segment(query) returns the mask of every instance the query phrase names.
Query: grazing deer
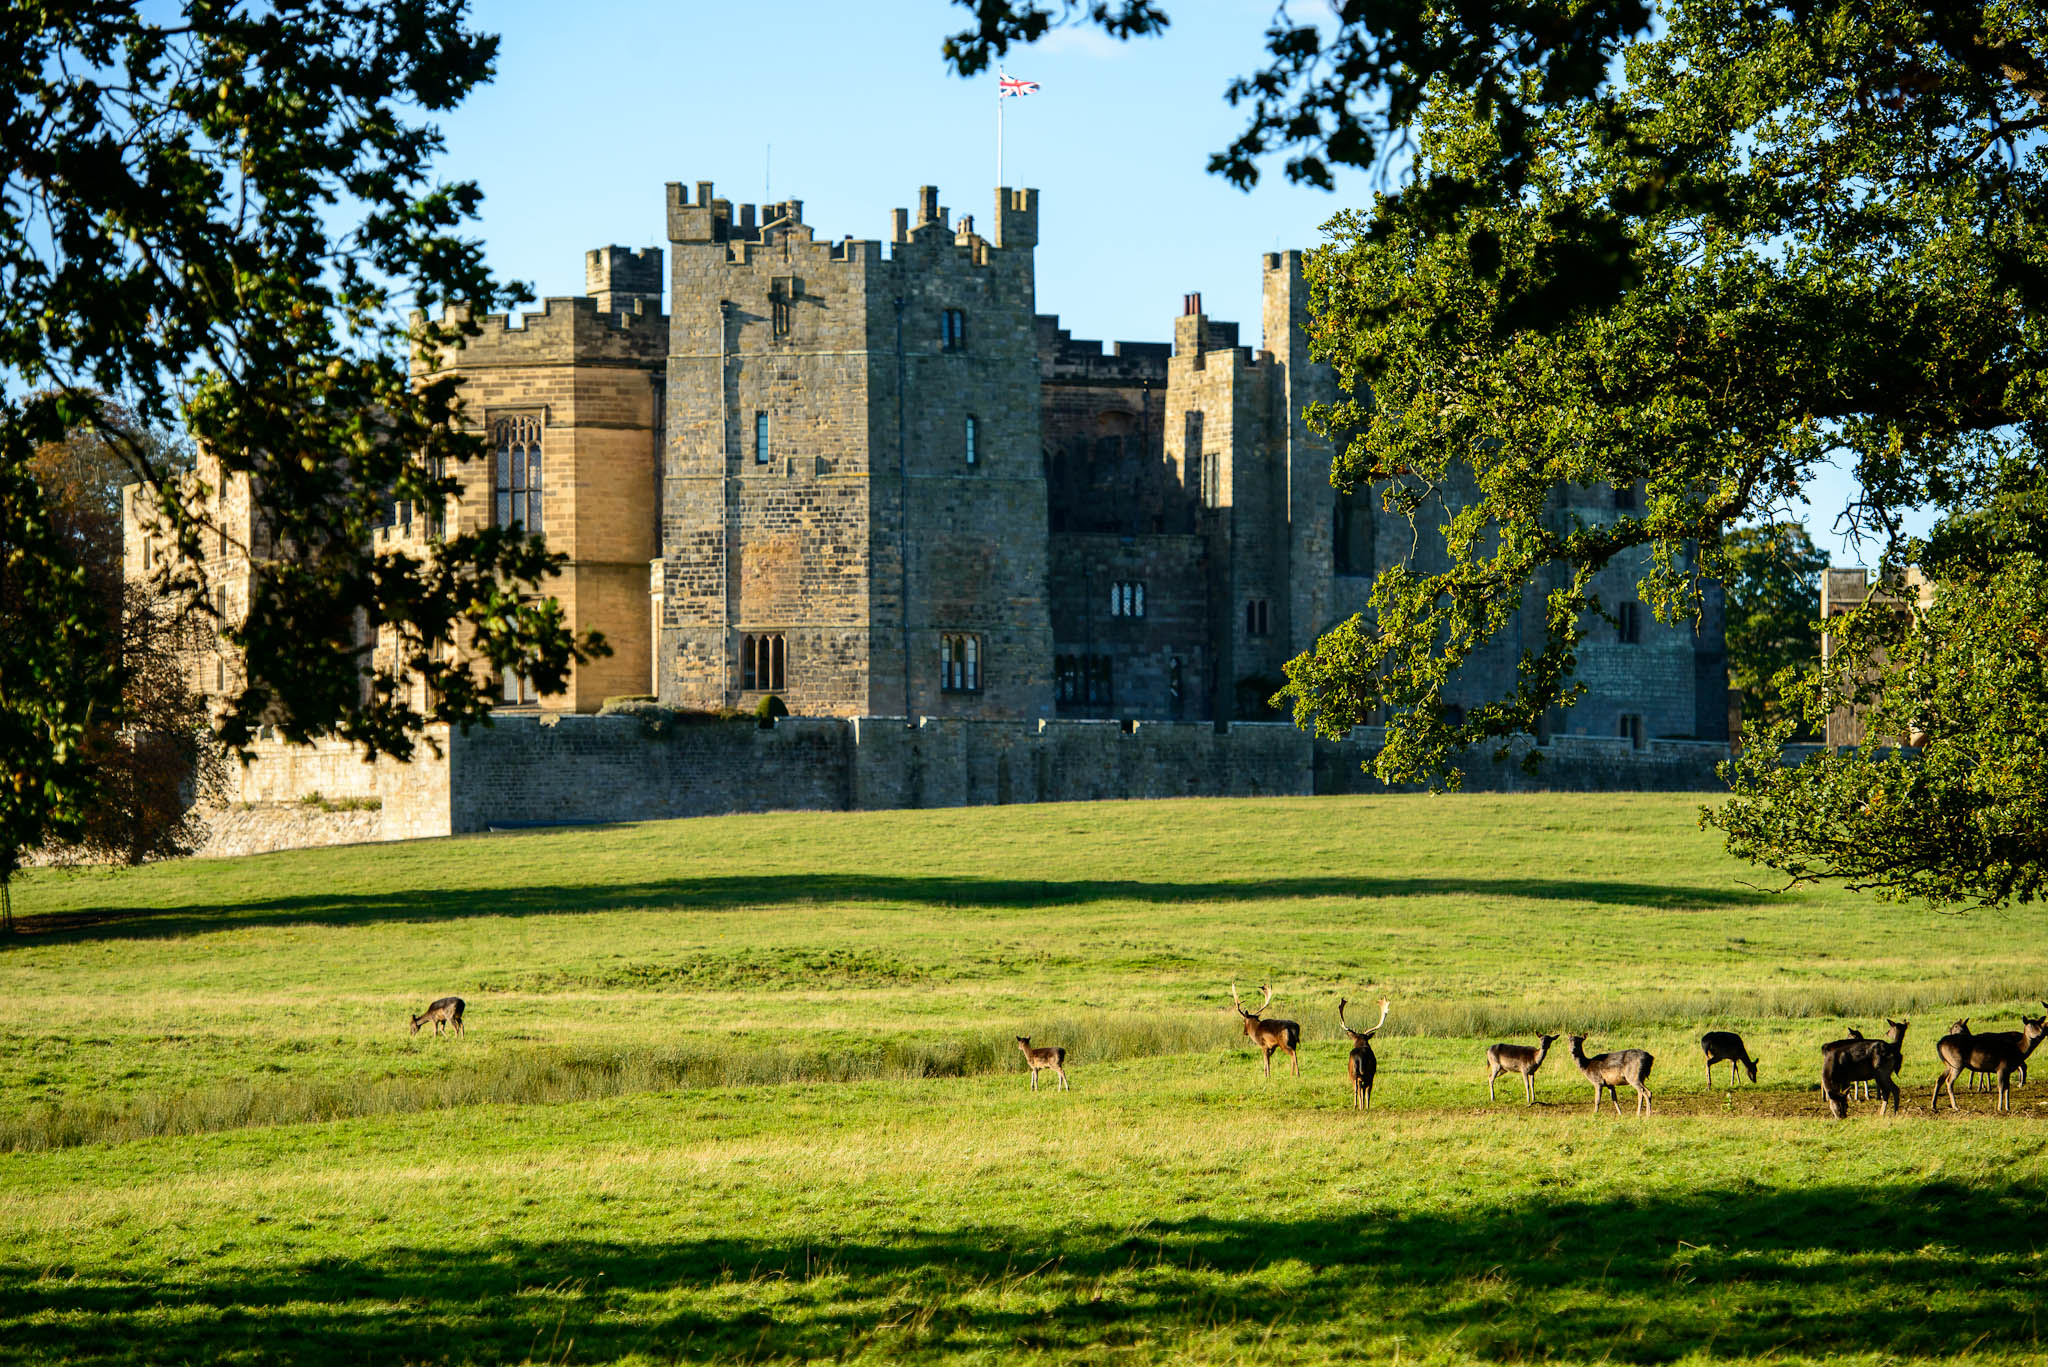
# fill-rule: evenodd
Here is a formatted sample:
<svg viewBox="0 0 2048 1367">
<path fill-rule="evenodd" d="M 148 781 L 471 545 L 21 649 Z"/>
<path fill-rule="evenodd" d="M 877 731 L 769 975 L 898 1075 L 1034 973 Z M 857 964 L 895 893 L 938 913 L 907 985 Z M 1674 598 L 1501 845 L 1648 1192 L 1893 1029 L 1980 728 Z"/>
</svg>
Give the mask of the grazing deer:
<svg viewBox="0 0 2048 1367">
<path fill-rule="evenodd" d="M 1264 999 L 1259 1008 L 1248 1012 L 1242 1007 L 1234 982 L 1231 986 L 1233 1003 L 1243 1020 L 1243 1032 L 1263 1048 L 1265 1057 L 1265 1076 L 1270 1077 L 1271 1056 L 1276 1049 L 1284 1048 L 1289 1052 L 1295 1076 L 1299 1077 L 1298 1047 L 1300 1036 L 1300 1025 L 1292 1020 L 1262 1019 L 1262 1014 L 1270 1004 L 1271 988 L 1263 985 Z"/>
<path fill-rule="evenodd" d="M 1959 1109 L 1953 1093 L 1953 1079 L 1966 1067 L 1978 1072 L 1995 1073 L 1998 1093 L 1997 1111 L 2010 1111 L 2010 1075 L 2024 1063 L 2048 1032 L 2048 1017 L 2022 1017 L 2022 1031 L 1975 1034 L 1952 1034 L 1937 1042 L 1937 1050 L 1944 1064 L 1944 1073 L 1935 1086 L 1930 1108 L 1938 1111 L 1938 1102 L 1943 1086 L 1947 1086 L 1952 1110 Z"/>
<path fill-rule="evenodd" d="M 1496 1099 L 1495 1080 L 1504 1072 L 1515 1072 L 1522 1076 L 1525 1084 L 1526 1104 L 1533 1105 L 1534 1097 L 1533 1077 L 1544 1061 L 1549 1048 L 1561 1036 L 1554 1034 L 1540 1036 L 1540 1045 L 1535 1047 L 1501 1043 L 1489 1047 L 1487 1053 L 1489 1101 Z"/>
<path fill-rule="evenodd" d="M 458 1036 L 464 1032 L 463 1017 L 466 1004 L 462 998 L 450 996 L 436 1000 L 429 1005 L 424 1013 L 411 1017 L 411 1030 L 416 1036 L 424 1025 L 432 1024 L 437 1035 L 442 1034 L 447 1026 L 452 1024 Z"/>
<path fill-rule="evenodd" d="M 1584 1054 L 1582 1046 L 1586 1036 L 1579 1034 L 1568 1037 L 1571 1056 L 1583 1075 L 1595 1085 L 1594 1112 L 1597 1116 L 1598 1102 L 1603 1091 L 1609 1094 L 1619 1117 L 1618 1084 L 1627 1083 L 1636 1092 L 1638 1116 L 1645 1116 L 1650 1112 L 1651 1096 L 1647 1084 L 1654 1062 L 1653 1055 L 1639 1049 L 1626 1049 L 1589 1057 Z"/>
<path fill-rule="evenodd" d="M 1356 1107 L 1369 1112 L 1370 1098 L 1376 1072 L 1376 1057 L 1370 1042 L 1387 1017 L 1390 1005 L 1386 999 L 1382 1001 L 1382 1014 L 1375 1026 L 1363 1032 L 1350 1028 L 1345 1018 L 1346 999 L 1340 999 L 1338 1010 L 1340 1025 L 1353 1042 L 1354 1046 L 1349 1056 L 1348 1072 L 1352 1085 Z"/>
<path fill-rule="evenodd" d="M 1872 1082 L 1880 1100 L 1880 1114 L 1887 1102 L 1896 1115 L 1900 1101 L 1900 1092 L 1892 1078 L 1901 1066 L 1903 1041 L 1909 1022 L 1887 1019 L 1888 1034 L 1886 1039 L 1870 1039 L 1854 1033 L 1852 1038 L 1825 1043 L 1822 1047 L 1822 1090 L 1831 1114 L 1839 1120 L 1847 1115 L 1846 1091 L 1850 1084 L 1864 1080 Z"/>
<path fill-rule="evenodd" d="M 1702 1036 L 1700 1042 L 1705 1057 L 1708 1089 L 1712 1088 L 1712 1067 L 1716 1062 L 1727 1061 L 1731 1067 L 1731 1086 L 1736 1080 L 1736 1072 L 1738 1065 L 1746 1070 L 1750 1081 L 1756 1083 L 1759 1060 L 1749 1057 L 1744 1042 L 1737 1033 L 1726 1031 L 1710 1031 Z"/>
<path fill-rule="evenodd" d="M 1052 1069 L 1058 1076 L 1058 1090 L 1069 1090 L 1064 1068 L 1066 1050 L 1062 1047 L 1036 1047 L 1031 1044 L 1029 1037 L 1014 1037 L 1030 1069 L 1031 1077 L 1031 1089 L 1035 1092 L 1038 1088 L 1038 1074 L 1043 1069 Z"/>
</svg>

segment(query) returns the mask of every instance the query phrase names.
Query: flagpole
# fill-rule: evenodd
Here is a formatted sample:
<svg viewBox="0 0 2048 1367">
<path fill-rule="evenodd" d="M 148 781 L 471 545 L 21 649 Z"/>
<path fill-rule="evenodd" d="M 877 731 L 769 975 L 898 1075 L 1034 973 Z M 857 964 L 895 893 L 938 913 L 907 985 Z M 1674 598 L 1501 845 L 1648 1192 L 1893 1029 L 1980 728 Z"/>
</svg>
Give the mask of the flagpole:
<svg viewBox="0 0 2048 1367">
<path fill-rule="evenodd" d="M 1004 97 L 1001 83 L 1004 74 L 999 66 L 998 77 L 998 97 L 997 101 L 998 113 L 996 172 L 996 186 L 999 190 L 1003 185 L 1003 143 Z"/>
</svg>

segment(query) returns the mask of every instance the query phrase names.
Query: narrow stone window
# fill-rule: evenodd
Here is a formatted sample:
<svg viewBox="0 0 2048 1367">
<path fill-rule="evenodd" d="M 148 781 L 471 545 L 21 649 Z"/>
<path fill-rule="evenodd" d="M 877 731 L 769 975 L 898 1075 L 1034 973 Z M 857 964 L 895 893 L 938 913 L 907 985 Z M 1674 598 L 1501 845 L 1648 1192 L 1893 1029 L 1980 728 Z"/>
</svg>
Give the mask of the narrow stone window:
<svg viewBox="0 0 2048 1367">
<path fill-rule="evenodd" d="M 1641 607 L 1637 601 L 1625 601 L 1618 605 L 1617 617 L 1619 642 L 1626 644 L 1639 644 L 1641 637 Z"/>
<path fill-rule="evenodd" d="M 493 525 L 504 527 L 519 525 L 534 535 L 543 530 L 542 440 L 540 420 L 537 416 L 524 415 L 498 419 L 494 427 L 493 478 L 494 488 Z"/>
<path fill-rule="evenodd" d="M 1086 701 L 1092 705 L 1109 706 L 1113 701 L 1113 671 L 1111 657 L 1104 655 L 1087 656 L 1086 681 Z"/>
<path fill-rule="evenodd" d="M 977 692 L 981 686 L 979 667 L 980 646 L 979 637 L 971 634 L 946 634 L 941 637 L 942 690 L 948 692 Z"/>
<path fill-rule="evenodd" d="M 1081 675 L 1079 658 L 1071 655 L 1056 656 L 1056 702 L 1068 705 L 1079 700 L 1081 689 Z"/>
<path fill-rule="evenodd" d="M 1333 532 L 1333 573 L 1339 576 L 1371 577 L 1376 569 L 1373 536 L 1373 522 L 1368 499 L 1362 490 L 1348 494 L 1340 492 L 1335 497 Z"/>
<path fill-rule="evenodd" d="M 745 634 L 741 638 L 742 691 L 779 691 L 785 688 L 786 652 L 784 637 L 781 633 Z"/>
<path fill-rule="evenodd" d="M 537 692 L 531 678 L 518 673 L 510 668 L 503 670 L 501 695 L 503 702 L 515 704 L 532 704 L 538 701 Z"/>
<path fill-rule="evenodd" d="M 1642 716 L 1637 714 L 1624 714 L 1619 719 L 1619 734 L 1621 738 L 1629 740 L 1633 748 L 1642 749 L 1645 743 L 1644 722 Z"/>
<path fill-rule="evenodd" d="M 1110 615 L 1115 616 L 1140 618 L 1144 616 L 1144 584 L 1137 581 L 1119 581 L 1112 584 L 1110 599 Z"/>
<path fill-rule="evenodd" d="M 1246 608 L 1246 633 L 1252 636 L 1264 636 L 1270 633 L 1269 605 L 1267 599 L 1248 600 Z"/>
<path fill-rule="evenodd" d="M 773 336 L 778 339 L 788 338 L 793 330 L 793 313 L 795 282 L 787 277 L 778 277 L 772 281 L 770 291 L 771 319 Z"/>
<path fill-rule="evenodd" d="M 969 414 L 965 419 L 964 438 L 965 460 L 969 466 L 978 464 L 978 418 Z"/>
<path fill-rule="evenodd" d="M 769 415 L 766 411 L 755 411 L 754 420 L 755 464 L 767 464 L 770 458 Z"/>
<path fill-rule="evenodd" d="M 957 309 L 945 309 L 942 314 L 941 340 L 943 349 L 949 351 L 963 350 L 965 345 L 965 326 L 964 311 Z"/>
</svg>

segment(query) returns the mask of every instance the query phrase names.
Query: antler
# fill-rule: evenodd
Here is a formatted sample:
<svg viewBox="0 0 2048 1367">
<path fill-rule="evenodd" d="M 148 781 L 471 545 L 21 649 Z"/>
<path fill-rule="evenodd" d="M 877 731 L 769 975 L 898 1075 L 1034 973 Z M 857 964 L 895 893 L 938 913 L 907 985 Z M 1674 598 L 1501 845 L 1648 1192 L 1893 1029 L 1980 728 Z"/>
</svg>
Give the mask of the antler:
<svg viewBox="0 0 2048 1367">
<path fill-rule="evenodd" d="M 1382 1014 L 1379 1020 L 1373 1028 L 1375 1032 L 1383 1025 L 1390 1008 L 1390 1002 L 1384 998 L 1381 1003 L 1382 1009 Z"/>
<path fill-rule="evenodd" d="M 1261 1013 L 1269 1006 L 1272 994 L 1272 990 L 1270 986 L 1262 985 L 1262 989 L 1264 993 L 1264 999 L 1258 1009 Z"/>
<path fill-rule="evenodd" d="M 1234 1007 L 1238 1010 L 1241 1015 L 1250 1015 L 1243 1010 L 1236 986 L 1233 980 L 1230 989 Z"/>
</svg>

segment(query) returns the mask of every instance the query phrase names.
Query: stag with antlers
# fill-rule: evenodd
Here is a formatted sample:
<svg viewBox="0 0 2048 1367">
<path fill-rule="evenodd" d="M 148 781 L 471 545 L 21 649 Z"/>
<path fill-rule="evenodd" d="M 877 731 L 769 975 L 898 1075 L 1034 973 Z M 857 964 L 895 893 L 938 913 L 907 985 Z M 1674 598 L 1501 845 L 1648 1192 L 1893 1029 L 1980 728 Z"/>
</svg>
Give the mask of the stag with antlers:
<svg viewBox="0 0 2048 1367">
<path fill-rule="evenodd" d="M 1270 1077 L 1271 1058 L 1276 1049 L 1285 1048 L 1290 1055 L 1295 1075 L 1299 1076 L 1298 1046 L 1300 1037 L 1300 1025 L 1294 1021 L 1262 1018 L 1262 1014 L 1271 1003 L 1271 987 L 1262 985 L 1264 999 L 1258 1009 L 1248 1011 L 1242 1006 L 1234 981 L 1231 986 L 1233 1003 L 1243 1020 L 1243 1032 L 1263 1048 L 1265 1057 L 1265 1076 Z"/>
<path fill-rule="evenodd" d="M 1378 1022 L 1368 1030 L 1361 1032 L 1351 1028 L 1345 1018 L 1346 999 L 1340 999 L 1338 1010 L 1340 1025 L 1354 1043 L 1349 1057 L 1348 1070 L 1353 1090 L 1355 1106 L 1363 1111 L 1369 1111 L 1371 1093 L 1376 1072 L 1376 1057 L 1370 1042 L 1387 1017 L 1391 1003 L 1383 999 L 1381 1003 L 1382 1013 Z"/>
</svg>

